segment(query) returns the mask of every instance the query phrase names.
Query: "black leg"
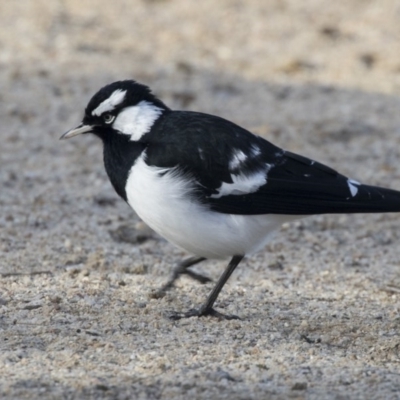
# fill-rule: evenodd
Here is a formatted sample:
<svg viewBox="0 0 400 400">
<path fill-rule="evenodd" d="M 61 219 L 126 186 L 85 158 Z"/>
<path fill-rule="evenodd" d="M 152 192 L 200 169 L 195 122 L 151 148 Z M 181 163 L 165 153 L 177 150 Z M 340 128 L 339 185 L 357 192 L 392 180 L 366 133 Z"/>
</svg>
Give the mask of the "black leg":
<svg viewBox="0 0 400 400">
<path fill-rule="evenodd" d="M 170 317 L 172 319 L 177 320 L 182 318 L 186 318 L 194 316 L 214 316 L 220 319 L 240 319 L 236 316 L 231 315 L 224 315 L 213 309 L 213 306 L 220 292 L 227 281 L 238 265 L 245 256 L 238 255 L 233 257 L 225 270 L 219 279 L 212 291 L 203 305 L 197 310 L 194 309 L 182 314 L 177 313 L 173 313 Z"/>
<path fill-rule="evenodd" d="M 196 273 L 188 269 L 188 268 L 207 259 L 203 257 L 191 257 L 185 260 L 178 264 L 178 265 L 174 270 L 171 279 L 160 289 L 159 293 L 164 293 L 171 289 L 175 282 L 182 274 L 186 274 L 203 284 L 211 281 L 211 279 L 202 275 Z"/>
</svg>

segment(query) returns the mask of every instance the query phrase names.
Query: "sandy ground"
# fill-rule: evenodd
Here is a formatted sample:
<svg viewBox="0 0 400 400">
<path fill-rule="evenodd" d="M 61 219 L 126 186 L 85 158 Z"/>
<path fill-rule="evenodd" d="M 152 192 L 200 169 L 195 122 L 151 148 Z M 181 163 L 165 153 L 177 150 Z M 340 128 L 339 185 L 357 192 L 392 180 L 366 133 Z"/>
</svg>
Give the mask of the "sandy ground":
<svg viewBox="0 0 400 400">
<path fill-rule="evenodd" d="M 216 306 L 225 312 L 240 315 L 241 321 L 219 321 L 208 318 L 170 321 L 167 314 L 172 310 L 182 311 L 200 304 L 212 287 L 181 278 L 175 290 L 159 300 L 153 293 L 168 279 L 174 263 L 186 255 L 146 228 L 124 202 L 114 194 L 103 169 L 100 142 L 89 137 L 59 143 L 58 136 L 79 122 L 87 101 L 103 84 L 122 78 L 134 78 L 150 85 L 170 107 L 205 111 L 231 119 L 283 147 L 322 161 L 360 181 L 400 189 L 400 29 L 400 4 L 395 0 L 375 1 L 219 1 L 203 0 L 149 1 L 22 0 L 0 2 L 0 258 L 0 398 L 216 399 L 240 399 L 393 399 L 400 398 L 400 271 L 400 215 L 317 216 L 286 225 L 264 251 L 243 263 L 223 291 Z M 216 280 L 226 263 L 209 261 L 196 269 Z"/>
</svg>

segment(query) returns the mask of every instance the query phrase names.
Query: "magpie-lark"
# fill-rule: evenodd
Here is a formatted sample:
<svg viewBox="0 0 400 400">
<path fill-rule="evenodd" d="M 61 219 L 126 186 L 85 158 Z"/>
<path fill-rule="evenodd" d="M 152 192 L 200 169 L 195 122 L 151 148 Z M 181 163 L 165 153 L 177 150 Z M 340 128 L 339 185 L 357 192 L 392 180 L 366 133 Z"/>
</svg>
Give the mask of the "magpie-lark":
<svg viewBox="0 0 400 400">
<path fill-rule="evenodd" d="M 344 176 L 320 163 L 282 149 L 223 118 L 196 112 L 171 110 L 145 86 L 132 80 L 113 82 L 104 87 L 94 95 L 87 105 L 82 123 L 60 137 L 66 139 L 80 134 L 93 133 L 103 141 L 105 169 L 115 190 L 151 228 L 176 245 L 194 255 L 180 264 L 163 290 L 169 289 L 180 274 L 185 273 L 202 282 L 209 280 L 189 270 L 189 267 L 206 259 L 219 259 L 230 258 L 229 264 L 205 302 L 199 309 L 180 314 L 174 314 L 175 318 L 210 315 L 222 318 L 235 318 L 218 313 L 213 306 L 223 286 L 243 258 L 263 248 L 282 223 L 309 215 L 329 213 L 367 213 L 400 211 L 400 191 L 365 185 Z"/>
</svg>

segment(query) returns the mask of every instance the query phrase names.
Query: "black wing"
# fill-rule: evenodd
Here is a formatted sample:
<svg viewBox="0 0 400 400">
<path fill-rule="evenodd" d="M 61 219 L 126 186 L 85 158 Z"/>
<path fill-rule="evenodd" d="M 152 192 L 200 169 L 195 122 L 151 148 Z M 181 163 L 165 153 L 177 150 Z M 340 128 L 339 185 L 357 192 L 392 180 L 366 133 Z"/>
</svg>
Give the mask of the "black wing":
<svg viewBox="0 0 400 400">
<path fill-rule="evenodd" d="M 283 150 L 263 139 L 224 119 L 204 114 L 187 112 L 171 112 L 161 120 L 150 136 L 146 138 L 151 144 L 147 151 L 147 162 L 151 165 L 163 167 L 176 167 L 191 176 L 198 182 L 197 193 L 199 199 L 213 210 L 223 213 L 248 215 L 267 214 L 307 215 L 329 213 L 355 213 L 400 211 L 400 192 L 388 189 L 363 185 L 340 174 L 331 168 L 309 159 Z"/>
<path fill-rule="evenodd" d="M 302 215 L 333 213 L 364 213 L 400 211 L 400 192 L 388 189 L 371 186 L 363 185 L 340 174 L 324 165 L 289 152 L 284 152 L 281 157 L 281 162 L 267 174 L 267 183 L 254 192 L 246 194 L 222 196 L 218 198 L 209 198 L 209 203 L 212 209 L 219 212 L 235 214 L 279 214 Z"/>
</svg>

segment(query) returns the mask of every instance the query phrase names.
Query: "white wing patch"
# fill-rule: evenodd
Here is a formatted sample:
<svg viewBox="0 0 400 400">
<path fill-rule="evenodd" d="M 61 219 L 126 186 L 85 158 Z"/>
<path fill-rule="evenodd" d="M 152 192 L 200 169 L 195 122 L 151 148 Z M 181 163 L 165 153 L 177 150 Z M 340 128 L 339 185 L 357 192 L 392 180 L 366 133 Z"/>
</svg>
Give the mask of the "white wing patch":
<svg viewBox="0 0 400 400">
<path fill-rule="evenodd" d="M 97 108 L 92 111 L 92 115 L 95 116 L 99 116 L 103 114 L 104 112 L 108 112 L 114 110 L 116 106 L 117 106 L 123 102 L 125 98 L 126 94 L 126 90 L 116 89 L 111 95 L 111 96 L 102 102 L 100 104 Z"/>
<path fill-rule="evenodd" d="M 254 158 L 261 154 L 261 152 L 260 148 L 256 145 L 252 145 L 251 148 L 251 154 Z"/>
<path fill-rule="evenodd" d="M 156 119 L 162 114 L 163 110 L 160 108 L 146 101 L 142 101 L 134 106 L 127 107 L 118 114 L 112 126 L 116 130 L 124 134 L 131 136 L 131 141 L 138 141 L 145 133 L 149 132 Z"/>
<path fill-rule="evenodd" d="M 267 175 L 268 171 L 272 168 L 272 164 L 265 164 L 266 168 L 264 170 L 258 171 L 250 175 L 246 175 L 242 173 L 238 174 L 239 175 L 232 174 L 231 177 L 233 181 L 232 183 L 223 182 L 218 190 L 218 193 L 210 196 L 212 198 L 219 198 L 223 196 L 232 195 L 243 195 L 255 192 L 262 186 L 267 183 Z"/>
<path fill-rule="evenodd" d="M 198 150 L 199 155 L 201 160 L 204 161 L 205 161 L 204 153 L 203 149 L 199 147 Z"/>
<path fill-rule="evenodd" d="M 229 163 L 229 168 L 231 171 L 237 169 L 240 165 L 242 163 L 247 160 L 247 156 L 243 151 L 236 149 L 233 152 L 232 157 Z"/>
<path fill-rule="evenodd" d="M 357 181 L 350 179 L 348 179 L 347 182 L 350 192 L 352 196 L 353 197 L 357 195 L 358 191 L 358 186 L 362 184 L 361 183 Z"/>
</svg>

